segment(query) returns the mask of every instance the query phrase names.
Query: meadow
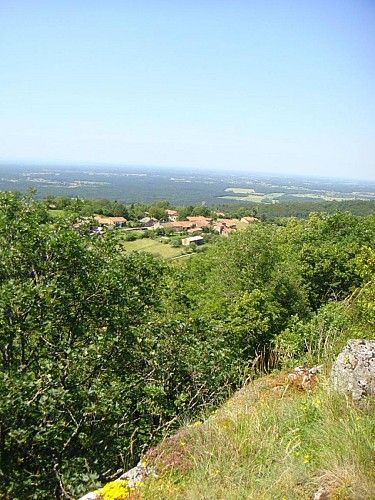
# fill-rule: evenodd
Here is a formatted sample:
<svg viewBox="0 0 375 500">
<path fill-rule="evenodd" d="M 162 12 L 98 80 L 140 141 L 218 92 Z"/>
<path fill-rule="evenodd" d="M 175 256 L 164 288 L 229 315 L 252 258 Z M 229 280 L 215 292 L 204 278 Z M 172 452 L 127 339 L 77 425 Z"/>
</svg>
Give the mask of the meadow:
<svg viewBox="0 0 375 500">
<path fill-rule="evenodd" d="M 171 247 L 168 243 L 163 243 L 160 238 L 156 239 L 145 238 L 141 238 L 133 241 L 122 241 L 123 247 L 128 252 L 134 251 L 143 252 L 147 252 L 158 255 L 166 259 L 172 259 L 178 257 L 182 255 L 185 247 L 176 247 L 178 248 Z"/>
</svg>

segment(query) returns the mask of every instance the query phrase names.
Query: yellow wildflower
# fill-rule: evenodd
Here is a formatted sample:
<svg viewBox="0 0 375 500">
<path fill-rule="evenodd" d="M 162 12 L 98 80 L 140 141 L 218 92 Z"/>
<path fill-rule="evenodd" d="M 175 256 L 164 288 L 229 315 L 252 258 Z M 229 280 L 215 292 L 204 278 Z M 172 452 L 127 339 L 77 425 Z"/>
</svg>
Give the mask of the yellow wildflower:
<svg viewBox="0 0 375 500">
<path fill-rule="evenodd" d="M 121 480 L 117 481 L 114 481 L 106 484 L 101 490 L 101 497 L 105 500 L 121 500 L 128 497 L 129 493 L 128 480 Z"/>
</svg>

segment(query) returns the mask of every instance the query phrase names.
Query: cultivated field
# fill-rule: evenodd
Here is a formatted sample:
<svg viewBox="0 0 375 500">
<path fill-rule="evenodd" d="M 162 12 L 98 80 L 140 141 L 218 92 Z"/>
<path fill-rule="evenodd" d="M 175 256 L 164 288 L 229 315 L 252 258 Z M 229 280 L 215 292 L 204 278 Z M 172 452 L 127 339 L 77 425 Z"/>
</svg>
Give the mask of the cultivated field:
<svg viewBox="0 0 375 500">
<path fill-rule="evenodd" d="M 178 257 L 182 255 L 184 249 L 180 247 L 176 248 L 171 247 L 169 244 L 162 243 L 158 240 L 153 240 L 148 238 L 144 238 L 133 241 L 123 241 L 123 245 L 127 251 L 142 251 L 157 254 L 161 256 L 166 259 L 172 259 Z"/>
</svg>

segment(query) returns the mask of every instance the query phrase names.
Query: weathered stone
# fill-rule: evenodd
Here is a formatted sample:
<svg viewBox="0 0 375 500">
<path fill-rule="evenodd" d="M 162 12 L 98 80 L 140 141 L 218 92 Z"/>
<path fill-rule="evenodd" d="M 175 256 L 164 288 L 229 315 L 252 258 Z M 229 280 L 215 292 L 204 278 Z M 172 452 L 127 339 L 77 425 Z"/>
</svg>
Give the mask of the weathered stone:
<svg viewBox="0 0 375 500">
<path fill-rule="evenodd" d="M 329 491 L 323 486 L 320 486 L 313 496 L 313 500 L 328 500 L 330 497 Z"/>
<path fill-rule="evenodd" d="M 145 479 L 145 478 L 151 474 L 154 474 L 154 468 L 142 464 L 141 460 L 137 465 L 137 466 L 129 470 L 120 476 L 119 480 L 128 479 L 128 484 L 130 488 L 136 487 L 136 483 L 142 483 Z"/>
<path fill-rule="evenodd" d="M 154 471 L 154 467 L 143 465 L 141 461 L 137 465 L 137 466 L 129 470 L 120 476 L 116 481 L 124 480 L 127 479 L 129 488 L 133 488 L 140 485 L 146 478 L 147 476 L 152 475 L 156 478 L 157 477 Z M 90 492 L 83 496 L 79 500 L 100 500 L 100 493 Z"/>
<path fill-rule="evenodd" d="M 350 393 L 354 400 L 360 400 L 367 396 L 375 396 L 375 341 L 362 340 L 349 340 L 346 346 L 338 356 L 332 368 L 331 377 L 334 389 L 343 394 Z"/>
<path fill-rule="evenodd" d="M 299 390 L 310 391 L 312 390 L 316 383 L 316 375 L 321 372 L 322 366 L 315 366 L 310 368 L 303 366 L 298 366 L 293 369 L 289 374 L 288 379 L 290 385 L 293 386 Z"/>
<path fill-rule="evenodd" d="M 100 498 L 100 495 L 97 493 L 93 492 L 89 492 L 84 496 L 79 499 L 80 500 L 96 500 Z"/>
</svg>

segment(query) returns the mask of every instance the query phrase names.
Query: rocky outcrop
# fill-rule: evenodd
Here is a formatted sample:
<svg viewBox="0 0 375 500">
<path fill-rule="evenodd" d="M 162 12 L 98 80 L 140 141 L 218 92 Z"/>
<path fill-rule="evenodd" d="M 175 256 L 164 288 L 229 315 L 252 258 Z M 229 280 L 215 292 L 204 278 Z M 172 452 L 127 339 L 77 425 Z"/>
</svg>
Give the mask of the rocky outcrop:
<svg viewBox="0 0 375 500">
<path fill-rule="evenodd" d="M 116 481 L 122 481 L 127 480 L 127 484 L 129 488 L 134 488 L 138 486 L 150 475 L 156 477 L 154 470 L 154 468 L 146 465 L 140 461 L 135 467 L 122 474 Z M 84 496 L 78 500 L 99 500 L 101 497 L 100 490 L 96 490 L 98 491 L 88 493 Z"/>
<path fill-rule="evenodd" d="M 137 466 L 129 470 L 120 476 L 119 480 L 123 480 L 127 479 L 129 487 L 131 488 L 135 487 L 138 483 L 142 483 L 149 475 L 156 477 L 154 470 L 154 467 L 147 466 L 140 461 Z"/>
<path fill-rule="evenodd" d="M 332 368 L 331 377 L 334 389 L 343 394 L 351 394 L 353 400 L 360 400 L 367 396 L 375 396 L 375 342 L 368 340 L 349 340 L 346 346 L 338 356 Z"/>
</svg>

